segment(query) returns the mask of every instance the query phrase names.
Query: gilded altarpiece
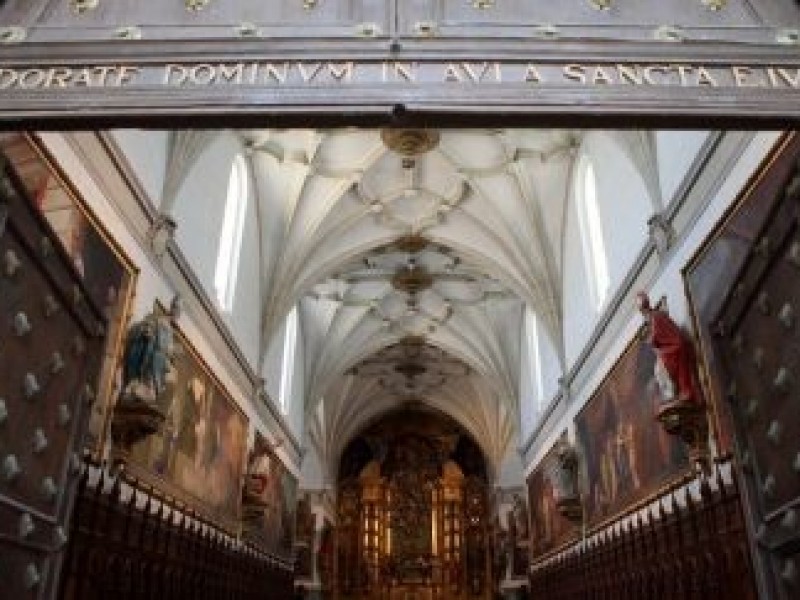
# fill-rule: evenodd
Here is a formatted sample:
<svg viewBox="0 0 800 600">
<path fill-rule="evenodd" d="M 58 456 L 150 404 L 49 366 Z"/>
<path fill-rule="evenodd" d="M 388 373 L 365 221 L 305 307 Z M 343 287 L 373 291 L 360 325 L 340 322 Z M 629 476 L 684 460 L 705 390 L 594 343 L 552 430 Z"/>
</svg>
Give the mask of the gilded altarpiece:
<svg viewBox="0 0 800 600">
<path fill-rule="evenodd" d="M 341 472 L 349 476 L 340 480 L 338 496 L 337 559 L 337 598 L 438 600 L 489 597 L 489 548 L 487 494 L 485 473 L 473 471 L 461 458 L 470 453 L 459 450 L 472 441 L 451 426 L 431 433 L 410 424 L 418 423 L 416 414 L 390 416 L 391 427 L 377 427 L 353 442 L 345 453 Z"/>
</svg>

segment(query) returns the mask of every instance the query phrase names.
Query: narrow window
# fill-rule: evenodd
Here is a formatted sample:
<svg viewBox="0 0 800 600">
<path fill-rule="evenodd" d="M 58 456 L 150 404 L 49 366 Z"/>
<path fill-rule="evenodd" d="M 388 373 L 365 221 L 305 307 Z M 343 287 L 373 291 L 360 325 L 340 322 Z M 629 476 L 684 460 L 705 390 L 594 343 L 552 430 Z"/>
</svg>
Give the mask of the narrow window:
<svg viewBox="0 0 800 600">
<path fill-rule="evenodd" d="M 244 219 L 247 205 L 248 187 L 246 162 L 242 154 L 236 156 L 232 164 L 229 178 L 227 195 L 214 277 L 214 287 L 219 305 L 225 311 L 232 310 L 242 242 Z"/>
<path fill-rule="evenodd" d="M 532 389 L 535 393 L 534 404 L 537 413 L 543 409 L 544 397 L 542 365 L 540 345 L 538 320 L 534 312 L 528 309 L 526 315 L 527 344 L 528 342 L 529 355 L 532 361 L 531 378 Z"/>
<path fill-rule="evenodd" d="M 280 408 L 283 413 L 287 415 L 292 389 L 292 384 L 295 365 L 295 359 L 297 348 L 297 340 L 298 318 L 297 309 L 295 306 L 286 318 L 280 387 L 279 396 Z"/>
<path fill-rule="evenodd" d="M 595 309 L 599 312 L 602 308 L 606 300 L 610 284 L 606 252 L 597 195 L 597 185 L 595 171 L 592 163 L 587 160 L 583 163 L 582 176 L 579 187 L 578 202 L 578 209 L 584 258 L 590 281 L 590 291 Z"/>
</svg>

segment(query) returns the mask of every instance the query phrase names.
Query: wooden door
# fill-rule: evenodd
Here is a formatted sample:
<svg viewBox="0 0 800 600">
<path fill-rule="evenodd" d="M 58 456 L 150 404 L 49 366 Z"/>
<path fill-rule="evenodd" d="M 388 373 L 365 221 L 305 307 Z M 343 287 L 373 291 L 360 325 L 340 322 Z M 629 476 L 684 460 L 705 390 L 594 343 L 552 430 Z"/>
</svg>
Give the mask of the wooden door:
<svg viewBox="0 0 800 600">
<path fill-rule="evenodd" d="M 726 410 L 730 419 L 743 483 L 743 503 L 749 523 L 752 549 L 760 592 L 764 598 L 788 599 L 800 597 L 800 433 L 800 269 L 800 150 L 795 140 L 767 173 L 765 177 L 780 178 L 776 198 L 763 198 L 764 203 L 776 200 L 769 217 L 756 237 L 719 313 L 717 342 L 728 386 Z"/>
<path fill-rule="evenodd" d="M 0 154 L 0 582 L 0 596 L 17 600 L 54 597 L 67 534 L 86 423 L 93 403 L 104 334 L 103 319 L 79 281 L 79 277 L 48 224 L 30 202 L 19 179 Z"/>
</svg>

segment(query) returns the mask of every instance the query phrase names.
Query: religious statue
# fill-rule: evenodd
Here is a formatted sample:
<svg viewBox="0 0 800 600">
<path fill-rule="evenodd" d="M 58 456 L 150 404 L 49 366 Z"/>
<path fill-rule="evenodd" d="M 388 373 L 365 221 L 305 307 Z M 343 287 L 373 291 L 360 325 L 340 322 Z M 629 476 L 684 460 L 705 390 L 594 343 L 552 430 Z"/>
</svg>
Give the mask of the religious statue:
<svg viewBox="0 0 800 600">
<path fill-rule="evenodd" d="M 494 536 L 494 552 L 493 556 L 494 562 L 495 587 L 499 588 L 500 582 L 507 576 L 507 569 L 510 564 L 510 559 L 511 553 L 508 532 L 502 528 L 499 516 L 496 516 L 493 525 L 492 529 Z"/>
<path fill-rule="evenodd" d="M 130 403 L 144 403 L 154 405 L 166 388 L 168 375 L 173 371 L 173 362 L 175 351 L 173 336 L 173 324 L 181 315 L 181 301 L 179 296 L 174 296 L 169 311 L 165 314 L 153 311 L 142 320 L 131 327 L 126 338 L 123 363 L 121 404 Z"/>
<path fill-rule="evenodd" d="M 646 340 L 652 347 L 656 354 L 655 376 L 665 402 L 702 405 L 702 398 L 697 384 L 695 356 L 693 346 L 680 328 L 665 311 L 652 307 L 648 296 L 640 291 L 637 295 L 637 307 L 646 320 Z"/>
<path fill-rule="evenodd" d="M 523 541 L 528 539 L 529 533 L 528 510 L 525 502 L 519 494 L 513 494 L 513 518 L 515 522 L 517 538 L 518 541 Z"/>
<path fill-rule="evenodd" d="M 571 521 L 580 521 L 583 515 L 578 483 L 578 456 L 574 448 L 565 441 L 560 441 L 557 448 L 555 461 L 550 472 L 550 477 L 556 509 L 565 518 Z"/>
<path fill-rule="evenodd" d="M 168 381 L 174 374 L 174 361 L 176 353 L 174 338 L 174 324 L 181 314 L 181 301 L 179 296 L 174 296 L 167 313 L 155 310 L 130 328 L 126 337 L 122 365 L 122 386 L 112 422 L 112 438 L 124 455 L 134 443 L 159 430 L 166 418 L 166 412 L 160 401 L 168 386 Z"/>
<path fill-rule="evenodd" d="M 701 469 L 708 471 L 710 467 L 708 456 L 708 426 L 704 401 L 698 384 L 695 353 L 691 341 L 665 311 L 651 306 L 648 296 L 640 291 L 636 297 L 637 307 L 646 320 L 645 339 L 654 350 L 656 357 L 654 375 L 660 389 L 663 402 L 657 410 L 656 417 L 667 433 L 679 436 L 688 450 L 690 459 Z"/>
</svg>

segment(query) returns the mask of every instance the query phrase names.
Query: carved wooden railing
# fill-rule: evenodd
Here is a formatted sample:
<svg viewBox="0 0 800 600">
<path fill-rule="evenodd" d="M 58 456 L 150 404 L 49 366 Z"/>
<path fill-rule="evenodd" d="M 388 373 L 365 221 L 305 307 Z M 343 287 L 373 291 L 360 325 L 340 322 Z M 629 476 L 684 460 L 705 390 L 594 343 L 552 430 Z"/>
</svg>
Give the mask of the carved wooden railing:
<svg viewBox="0 0 800 600">
<path fill-rule="evenodd" d="M 532 597 L 553 600 L 580 599 L 649 600 L 724 598 L 728 600 L 756 598 L 752 569 L 737 485 L 732 469 L 717 462 L 712 477 L 701 477 L 668 492 L 644 509 L 551 559 L 533 567 L 530 578 Z"/>
<path fill-rule="evenodd" d="M 134 480 L 120 476 L 112 477 L 106 469 L 86 465 L 81 476 L 61 586 L 61 598 L 72 600 L 106 600 L 190 598 L 200 600 L 222 599 L 287 600 L 292 597 L 293 575 L 291 567 L 239 541 L 151 489 L 146 490 Z"/>
</svg>

